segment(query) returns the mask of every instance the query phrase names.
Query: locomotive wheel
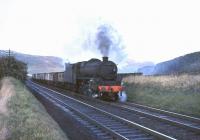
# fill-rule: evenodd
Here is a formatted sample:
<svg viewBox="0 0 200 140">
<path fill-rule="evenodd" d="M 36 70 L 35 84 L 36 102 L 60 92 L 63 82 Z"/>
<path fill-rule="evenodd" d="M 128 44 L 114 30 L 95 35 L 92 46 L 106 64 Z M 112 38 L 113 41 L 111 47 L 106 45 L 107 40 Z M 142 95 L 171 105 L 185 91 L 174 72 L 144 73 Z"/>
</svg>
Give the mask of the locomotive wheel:
<svg viewBox="0 0 200 140">
<path fill-rule="evenodd" d="M 111 98 L 112 101 L 117 101 L 118 99 L 118 94 L 114 93 Z"/>
<path fill-rule="evenodd" d="M 83 85 L 85 86 L 81 86 L 80 91 L 80 93 L 82 93 L 87 96 L 94 98 L 97 98 L 98 96 L 98 94 L 93 90 L 89 88 L 89 85 Z"/>
</svg>

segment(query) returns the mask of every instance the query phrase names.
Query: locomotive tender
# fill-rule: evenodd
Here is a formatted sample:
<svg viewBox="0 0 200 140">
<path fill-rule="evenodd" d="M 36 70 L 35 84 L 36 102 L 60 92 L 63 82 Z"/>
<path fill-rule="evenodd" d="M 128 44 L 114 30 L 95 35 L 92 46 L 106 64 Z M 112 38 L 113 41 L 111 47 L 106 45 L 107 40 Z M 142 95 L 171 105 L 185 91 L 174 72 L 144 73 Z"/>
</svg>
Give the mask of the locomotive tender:
<svg viewBox="0 0 200 140">
<path fill-rule="evenodd" d="M 47 83 L 47 84 L 51 84 L 67 89 L 75 91 L 77 91 L 88 96 L 95 97 L 110 99 L 114 101 L 118 99 L 118 93 L 122 92 L 123 90 L 123 86 L 121 86 L 121 79 L 117 79 L 117 65 L 113 62 L 108 60 L 108 57 L 103 57 L 103 61 L 102 61 L 98 59 L 90 59 L 89 61 L 85 61 L 72 64 L 68 63 L 65 64 L 65 71 L 63 72 L 43 73 L 33 74 L 32 78 L 35 80 Z"/>
</svg>

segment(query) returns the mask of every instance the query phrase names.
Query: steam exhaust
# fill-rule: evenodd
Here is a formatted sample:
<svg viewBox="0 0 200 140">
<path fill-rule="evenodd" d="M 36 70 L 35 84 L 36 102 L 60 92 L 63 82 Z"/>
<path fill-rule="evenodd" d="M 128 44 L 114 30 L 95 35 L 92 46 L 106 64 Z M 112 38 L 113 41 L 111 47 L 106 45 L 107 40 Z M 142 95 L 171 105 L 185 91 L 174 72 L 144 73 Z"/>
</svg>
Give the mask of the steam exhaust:
<svg viewBox="0 0 200 140">
<path fill-rule="evenodd" d="M 127 100 L 127 95 L 125 90 L 123 90 L 119 92 L 118 95 L 119 102 L 126 102 Z M 121 85 L 122 86 L 124 86 L 124 82 L 122 80 Z"/>
<path fill-rule="evenodd" d="M 119 99 L 118 97 L 119 101 L 120 102 L 126 102 L 127 100 L 127 95 L 125 91 L 120 91 L 118 94 Z"/>
</svg>

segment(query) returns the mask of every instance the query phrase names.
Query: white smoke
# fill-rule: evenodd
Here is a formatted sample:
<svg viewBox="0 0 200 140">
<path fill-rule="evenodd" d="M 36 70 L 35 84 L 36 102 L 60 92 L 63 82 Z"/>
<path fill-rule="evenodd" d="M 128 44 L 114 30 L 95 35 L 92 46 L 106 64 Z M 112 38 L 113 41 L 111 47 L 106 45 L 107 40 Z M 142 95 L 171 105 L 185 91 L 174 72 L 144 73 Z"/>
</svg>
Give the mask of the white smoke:
<svg viewBox="0 0 200 140">
<path fill-rule="evenodd" d="M 119 93 L 118 92 L 119 102 L 126 102 L 127 100 L 127 95 L 125 91 L 123 91 Z"/>
</svg>

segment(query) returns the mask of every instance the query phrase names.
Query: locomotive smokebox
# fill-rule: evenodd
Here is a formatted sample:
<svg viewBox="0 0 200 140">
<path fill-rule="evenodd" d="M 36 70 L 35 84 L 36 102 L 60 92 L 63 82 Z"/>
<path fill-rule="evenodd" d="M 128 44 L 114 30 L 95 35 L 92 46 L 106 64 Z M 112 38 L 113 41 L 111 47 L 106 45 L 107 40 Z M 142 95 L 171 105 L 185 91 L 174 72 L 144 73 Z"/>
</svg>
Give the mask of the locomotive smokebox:
<svg viewBox="0 0 200 140">
<path fill-rule="evenodd" d="M 108 62 L 108 57 L 104 56 L 103 58 L 103 62 Z"/>
</svg>

